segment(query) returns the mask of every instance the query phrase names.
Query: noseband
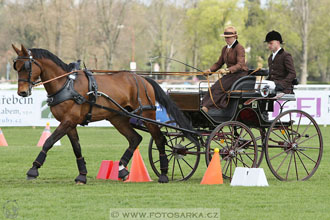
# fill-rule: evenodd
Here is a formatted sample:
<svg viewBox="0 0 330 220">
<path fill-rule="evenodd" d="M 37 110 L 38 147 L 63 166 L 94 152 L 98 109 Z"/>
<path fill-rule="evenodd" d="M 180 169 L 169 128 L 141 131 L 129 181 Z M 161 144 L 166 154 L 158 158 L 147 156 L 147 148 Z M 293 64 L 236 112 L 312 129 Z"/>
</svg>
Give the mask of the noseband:
<svg viewBox="0 0 330 220">
<path fill-rule="evenodd" d="M 18 81 L 28 82 L 29 84 L 29 91 L 31 92 L 32 87 L 37 84 L 41 82 L 42 81 L 33 81 L 31 80 L 32 76 L 32 63 L 36 64 L 40 69 L 41 73 L 42 71 L 42 69 L 39 63 L 34 59 L 30 50 L 26 50 L 28 51 L 28 56 L 19 56 L 15 59 L 13 61 L 13 68 L 18 72 L 22 71 L 24 69 L 29 72 L 28 77 L 27 79 L 21 78 L 18 79 Z M 16 62 L 19 60 L 23 60 L 24 62 L 24 64 L 18 71 L 16 67 Z"/>
</svg>

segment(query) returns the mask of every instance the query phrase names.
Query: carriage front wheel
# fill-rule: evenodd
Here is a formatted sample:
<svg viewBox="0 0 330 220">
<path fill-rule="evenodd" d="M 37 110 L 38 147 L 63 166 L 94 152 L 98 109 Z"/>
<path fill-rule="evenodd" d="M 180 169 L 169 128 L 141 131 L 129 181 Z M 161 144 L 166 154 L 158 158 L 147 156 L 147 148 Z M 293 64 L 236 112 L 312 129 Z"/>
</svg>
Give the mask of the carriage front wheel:
<svg viewBox="0 0 330 220">
<path fill-rule="evenodd" d="M 212 157 L 215 148 L 219 148 L 220 160 L 222 168 L 223 177 L 231 179 L 234 171 L 236 167 L 245 167 L 249 168 L 256 167 L 258 156 L 258 151 L 256 141 L 254 136 L 251 130 L 247 126 L 240 122 L 234 121 L 229 121 L 221 124 L 214 129 L 210 135 L 207 142 L 206 149 L 206 160 L 207 166 L 211 161 Z"/>
<path fill-rule="evenodd" d="M 164 126 L 160 128 L 166 139 L 165 147 L 165 151 L 167 156 L 168 162 L 168 176 L 170 180 L 174 181 L 187 180 L 193 175 L 197 168 L 199 163 L 200 157 L 200 146 L 191 141 L 187 138 L 184 135 L 181 131 L 171 128 Z M 160 174 L 160 166 L 159 153 L 156 145 L 152 137 L 149 144 L 149 162 L 154 172 L 158 177 Z M 173 122 L 166 122 L 170 124 Z"/>
<path fill-rule="evenodd" d="M 275 118 L 270 127 L 266 135 L 265 146 L 265 153 L 268 166 L 275 177 L 282 181 L 295 180 L 307 180 L 315 173 L 320 163 L 323 150 L 323 142 L 321 132 L 315 120 L 308 113 L 298 110 L 290 110 L 282 113 Z"/>
</svg>

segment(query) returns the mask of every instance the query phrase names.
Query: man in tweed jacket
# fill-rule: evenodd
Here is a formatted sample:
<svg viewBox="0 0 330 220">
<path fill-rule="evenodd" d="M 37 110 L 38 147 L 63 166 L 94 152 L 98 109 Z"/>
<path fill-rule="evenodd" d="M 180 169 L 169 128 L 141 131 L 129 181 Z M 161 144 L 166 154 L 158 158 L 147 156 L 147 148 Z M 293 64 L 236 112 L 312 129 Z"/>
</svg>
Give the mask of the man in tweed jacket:
<svg viewBox="0 0 330 220">
<path fill-rule="evenodd" d="M 294 66 L 293 60 L 291 54 L 285 51 L 281 46 L 282 42 L 282 38 L 279 32 L 273 30 L 273 31 L 269 32 L 266 36 L 265 42 L 267 42 L 269 50 L 273 53 L 268 57 L 269 75 L 268 80 L 274 81 L 276 86 L 275 90 L 279 92 L 288 93 L 293 93 L 293 81 L 296 77 L 296 72 Z"/>
<path fill-rule="evenodd" d="M 228 95 L 224 92 L 229 90 L 234 82 L 248 73 L 248 68 L 245 62 L 245 50 L 243 46 L 237 41 L 238 36 L 235 27 L 230 26 L 230 27 L 225 28 L 224 34 L 220 36 L 225 37 L 226 44 L 222 49 L 221 54 L 217 62 L 212 65 L 210 69 L 204 71 L 204 75 L 209 75 L 218 70 L 222 74 L 226 74 L 221 79 L 222 89 L 219 80 L 215 82 L 211 88 L 210 88 L 213 99 L 210 96 L 210 91 L 206 94 L 202 101 L 202 106 L 203 111 L 207 112 L 211 108 L 226 108 L 228 103 L 227 96 Z M 227 68 L 223 69 L 220 69 L 225 63 Z"/>
</svg>

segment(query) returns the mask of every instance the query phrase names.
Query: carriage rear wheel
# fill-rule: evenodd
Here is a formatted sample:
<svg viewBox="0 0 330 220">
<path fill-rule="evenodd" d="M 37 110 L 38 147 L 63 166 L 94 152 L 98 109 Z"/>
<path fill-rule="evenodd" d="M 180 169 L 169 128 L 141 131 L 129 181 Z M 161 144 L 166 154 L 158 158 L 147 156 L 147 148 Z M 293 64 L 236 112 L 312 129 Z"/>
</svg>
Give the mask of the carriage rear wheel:
<svg viewBox="0 0 330 220">
<path fill-rule="evenodd" d="M 187 180 L 193 175 L 197 168 L 199 163 L 200 157 L 200 146 L 196 146 L 193 142 L 186 138 L 182 132 L 165 126 L 160 128 L 166 139 L 165 148 L 166 155 L 169 162 L 168 167 L 168 176 L 170 180 L 175 181 Z M 154 172 L 158 177 L 160 174 L 160 166 L 159 153 L 156 145 L 152 137 L 149 144 L 149 162 Z M 166 123 L 171 123 L 170 121 Z"/>
<path fill-rule="evenodd" d="M 265 152 L 267 162 L 271 171 L 278 179 L 283 181 L 294 180 L 307 180 L 315 173 L 320 163 L 323 150 L 323 142 L 321 132 L 315 120 L 308 113 L 298 110 L 291 110 L 284 112 L 277 116 L 272 123 L 266 135 Z"/>
<path fill-rule="evenodd" d="M 206 147 L 206 161 L 207 165 L 211 162 L 212 156 L 215 148 L 219 148 L 220 158 L 223 176 L 225 178 L 231 179 L 233 175 L 234 169 L 237 167 L 247 167 L 249 168 L 256 167 L 258 156 L 258 151 L 256 141 L 252 132 L 247 126 L 240 122 L 234 121 L 229 121 L 221 124 L 214 129 L 210 135 Z"/>
</svg>

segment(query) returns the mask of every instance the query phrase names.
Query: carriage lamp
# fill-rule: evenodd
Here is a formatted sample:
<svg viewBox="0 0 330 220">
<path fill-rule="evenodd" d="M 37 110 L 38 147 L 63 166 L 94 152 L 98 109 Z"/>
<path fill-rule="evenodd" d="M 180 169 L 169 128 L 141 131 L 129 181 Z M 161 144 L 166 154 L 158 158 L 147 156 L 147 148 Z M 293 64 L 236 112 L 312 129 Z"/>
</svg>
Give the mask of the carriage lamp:
<svg viewBox="0 0 330 220">
<path fill-rule="evenodd" d="M 270 93 L 270 89 L 269 85 L 266 85 L 261 89 L 261 93 L 262 97 L 267 97 Z"/>
</svg>

